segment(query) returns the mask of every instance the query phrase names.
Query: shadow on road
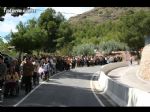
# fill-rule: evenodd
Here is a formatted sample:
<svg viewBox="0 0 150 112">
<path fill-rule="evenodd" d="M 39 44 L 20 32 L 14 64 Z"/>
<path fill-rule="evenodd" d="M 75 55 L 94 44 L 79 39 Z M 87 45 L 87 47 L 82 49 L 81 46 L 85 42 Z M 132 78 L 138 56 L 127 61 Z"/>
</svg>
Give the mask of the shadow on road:
<svg viewBox="0 0 150 112">
<path fill-rule="evenodd" d="M 90 81 L 93 74 L 92 72 L 88 72 L 84 71 L 79 72 L 77 71 L 72 70 L 64 72 L 64 74 L 60 74 L 55 76 L 51 78 L 47 84 L 42 84 L 39 89 L 38 89 L 31 95 L 31 97 L 32 95 L 34 99 L 34 96 L 33 94 L 35 94 L 36 100 L 37 100 L 40 99 L 42 100 L 40 101 L 44 101 L 41 99 L 42 97 L 45 98 L 46 96 L 43 96 L 46 94 L 50 92 L 51 96 L 50 97 L 53 96 L 55 99 L 55 95 L 59 94 L 59 95 L 61 96 L 57 96 L 59 97 L 63 96 L 61 95 L 60 94 L 64 94 L 66 95 L 71 92 L 72 94 L 73 94 L 77 93 L 78 94 L 76 91 L 83 91 L 80 93 L 84 92 L 83 93 L 91 92 L 91 89 L 90 88 L 86 88 L 86 86 L 84 89 L 85 84 L 81 87 L 77 87 L 69 85 L 68 86 L 64 85 L 62 85 L 61 81 L 54 80 L 57 79 L 81 79 L 85 81 Z M 3 106 L 11 106 L 15 104 L 25 96 L 24 91 L 21 90 L 20 93 L 19 97 L 14 97 L 6 99 L 5 100 L 3 104 Z M 99 78 L 96 76 L 98 78 L 94 78 L 94 80 L 96 80 Z M 52 94 L 53 90 L 55 90 L 55 92 L 53 93 Z M 48 89 L 43 89 L 46 87 Z M 61 88 L 66 88 L 64 89 L 59 89 Z M 72 91 L 76 92 L 74 93 L 72 93 Z M 29 97 L 29 99 L 31 99 L 33 98 Z M 79 100 L 78 98 L 80 98 L 79 96 L 77 99 Z M 37 106 L 41 106 L 39 105 L 37 104 Z M 55 104 L 51 104 L 52 106 Z M 32 100 L 35 101 L 34 103 L 34 105 L 36 101 Z M 67 89 L 67 94 L 66 92 Z M 74 83 L 76 83 L 75 81 Z M 82 97 L 84 97 L 83 95 Z M 47 99 L 49 97 L 46 98 Z M 45 102 L 43 102 L 41 102 L 43 103 Z M 75 105 L 77 105 L 76 103 Z M 59 104 L 58 106 L 60 106 Z M 44 88 L 41 88 L 42 87 Z M 54 88 L 55 86 L 55 89 Z"/>
<path fill-rule="evenodd" d="M 80 79 L 87 80 L 91 80 L 91 75 L 92 77 L 93 73 L 87 73 L 81 72 L 71 71 L 67 71 L 63 74 L 65 75 L 60 75 L 52 78 L 55 79 L 67 78 L 74 79 Z"/>
<path fill-rule="evenodd" d="M 100 105 L 96 99 L 95 99 L 93 94 L 90 88 L 84 88 L 68 86 L 56 84 L 43 84 L 35 91 L 25 100 L 18 106 L 21 107 L 29 107 L 33 106 L 38 107 L 36 106 L 45 107 L 63 107 L 74 106 L 72 107 L 81 106 L 100 106 Z"/>
<path fill-rule="evenodd" d="M 3 101 L 2 106 L 11 106 L 15 104 L 24 97 L 25 97 L 25 91 L 21 89 L 20 88 L 19 95 L 20 96 L 13 96 L 5 98 L 4 99 L 4 103 Z"/>
</svg>

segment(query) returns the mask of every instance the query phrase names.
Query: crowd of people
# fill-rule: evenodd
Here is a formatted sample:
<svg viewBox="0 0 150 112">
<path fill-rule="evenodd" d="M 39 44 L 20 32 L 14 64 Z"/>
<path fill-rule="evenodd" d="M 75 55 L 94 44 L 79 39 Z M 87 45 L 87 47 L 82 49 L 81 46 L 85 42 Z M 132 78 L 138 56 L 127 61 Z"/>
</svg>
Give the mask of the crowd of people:
<svg viewBox="0 0 150 112">
<path fill-rule="evenodd" d="M 25 55 L 22 60 L 20 64 L 18 59 L 12 59 L 12 61 L 8 63 L 9 62 L 5 60 L 4 56 L 0 55 L 0 87 L 5 86 L 4 96 L 6 97 L 10 95 L 18 95 L 19 93 L 19 89 L 20 87 L 25 90 L 25 94 L 28 94 L 32 89 L 34 87 L 39 84 L 39 80 L 41 80 L 48 81 L 50 77 L 51 76 L 56 73 L 60 71 L 68 70 L 73 69 L 76 67 L 81 67 L 88 66 L 86 67 L 97 65 L 102 65 L 115 62 L 122 61 L 122 57 L 118 55 L 98 56 L 75 56 L 77 57 L 69 56 L 63 56 L 65 57 L 59 56 L 41 55 L 42 56 L 30 55 Z"/>
</svg>

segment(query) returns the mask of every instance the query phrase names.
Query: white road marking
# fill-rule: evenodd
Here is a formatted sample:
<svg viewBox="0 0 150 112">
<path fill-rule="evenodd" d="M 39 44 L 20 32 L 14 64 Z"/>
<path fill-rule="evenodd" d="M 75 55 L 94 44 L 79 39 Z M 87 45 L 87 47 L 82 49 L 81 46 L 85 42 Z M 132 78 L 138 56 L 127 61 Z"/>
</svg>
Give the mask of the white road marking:
<svg viewBox="0 0 150 112">
<path fill-rule="evenodd" d="M 91 79 L 90 84 L 92 91 L 93 94 L 99 103 L 100 105 L 104 107 L 105 106 L 99 98 L 94 91 L 92 82 L 95 75 L 96 74 L 94 74 Z"/>
<path fill-rule="evenodd" d="M 27 100 L 27 97 L 33 93 L 42 83 L 40 84 L 29 93 L 22 99 L 17 103 L 18 104 L 12 105 L 15 107 L 22 103 L 26 98 Z"/>
<path fill-rule="evenodd" d="M 37 86 L 29 93 L 22 99 L 16 104 L 12 106 L 15 107 L 16 107 L 20 104 L 26 99 L 28 98 L 26 97 L 29 97 L 36 89 L 40 87 L 40 85 L 44 84 L 45 82 L 44 81 L 42 82 Z M 50 77 L 51 78 L 61 73 L 66 72 L 65 71 L 57 73 Z"/>
</svg>

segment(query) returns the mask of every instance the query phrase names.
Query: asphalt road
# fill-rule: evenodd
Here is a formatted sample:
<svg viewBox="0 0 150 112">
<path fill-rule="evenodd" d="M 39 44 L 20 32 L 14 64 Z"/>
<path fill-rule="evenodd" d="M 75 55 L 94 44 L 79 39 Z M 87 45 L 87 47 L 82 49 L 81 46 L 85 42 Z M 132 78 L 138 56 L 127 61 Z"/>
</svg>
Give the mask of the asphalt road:
<svg viewBox="0 0 150 112">
<path fill-rule="evenodd" d="M 104 104 L 107 106 L 111 106 L 111 105 L 108 101 L 109 98 L 105 97 L 98 92 L 94 91 L 96 92 L 91 91 L 94 90 L 91 82 L 93 81 L 91 80 L 97 80 L 98 76 L 98 74 L 95 74 L 95 77 L 93 77 L 93 74 L 98 71 L 100 70 L 100 66 L 96 66 L 92 67 L 86 67 L 78 68 L 68 71 L 67 71 L 57 74 L 50 78 L 51 79 L 47 82 L 44 82 L 31 91 L 27 96 L 23 97 L 20 96 L 20 99 L 16 100 L 18 98 L 15 98 L 12 100 L 11 101 L 7 100 L 4 102 L 4 106 L 26 107 L 31 107 L 35 106 L 42 107 L 73 107 L 86 106 L 91 107 L 96 106 L 100 107 L 105 105 Z"/>
</svg>

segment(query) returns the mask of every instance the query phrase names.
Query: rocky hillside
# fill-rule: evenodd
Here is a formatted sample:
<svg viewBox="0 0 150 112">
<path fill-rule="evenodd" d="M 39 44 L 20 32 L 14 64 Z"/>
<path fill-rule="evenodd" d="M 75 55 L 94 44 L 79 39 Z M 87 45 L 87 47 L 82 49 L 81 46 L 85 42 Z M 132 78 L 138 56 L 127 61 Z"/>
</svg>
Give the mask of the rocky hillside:
<svg viewBox="0 0 150 112">
<path fill-rule="evenodd" d="M 100 23 L 105 21 L 109 19 L 114 20 L 118 18 L 120 16 L 127 13 L 132 13 L 136 11 L 142 10 L 146 11 L 150 11 L 150 7 L 97 7 L 89 11 L 82 14 L 80 14 L 74 17 L 71 17 L 69 20 L 70 23 L 76 24 L 82 21 L 83 21 L 87 20 L 92 21 L 96 23 Z"/>
</svg>

